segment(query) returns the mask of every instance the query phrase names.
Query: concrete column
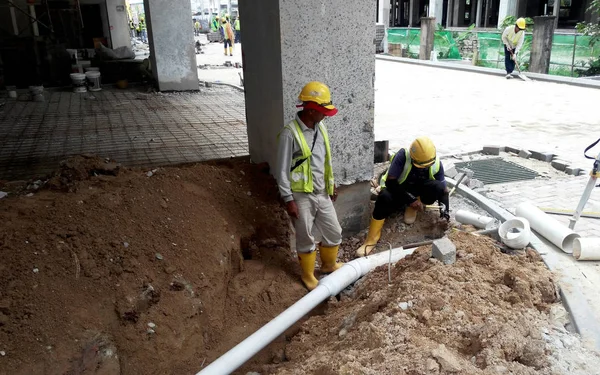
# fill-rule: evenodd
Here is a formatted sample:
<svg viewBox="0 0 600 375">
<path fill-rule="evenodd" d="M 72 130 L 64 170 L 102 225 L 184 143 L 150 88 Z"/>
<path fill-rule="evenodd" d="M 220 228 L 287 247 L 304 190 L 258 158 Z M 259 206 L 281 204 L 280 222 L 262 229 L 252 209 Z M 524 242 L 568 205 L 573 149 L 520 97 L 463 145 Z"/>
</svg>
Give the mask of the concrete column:
<svg viewBox="0 0 600 375">
<path fill-rule="evenodd" d="M 464 26 L 464 18 L 466 2 L 465 0 L 454 0 L 453 3 L 454 10 L 453 11 L 453 26 L 457 27 L 461 27 Z"/>
<path fill-rule="evenodd" d="M 388 0 L 379 0 L 380 8 L 380 16 L 379 20 L 385 27 L 385 34 L 383 42 L 383 48 L 385 54 L 389 53 L 388 42 L 388 29 L 390 26 L 390 10 L 391 2 Z"/>
<path fill-rule="evenodd" d="M 484 0 L 477 0 L 477 4 L 476 17 L 475 23 L 477 28 L 482 27 L 482 16 L 483 6 Z"/>
<path fill-rule="evenodd" d="M 453 2 L 459 0 L 448 0 L 447 7 L 446 26 L 444 27 L 448 28 L 452 26 L 453 26 L 453 16 L 452 16 L 454 8 Z"/>
<path fill-rule="evenodd" d="M 478 0 L 471 0 L 469 15 L 469 26 L 475 23 L 475 18 Z"/>
<path fill-rule="evenodd" d="M 131 40 L 128 21 L 127 10 L 125 0 L 106 0 L 106 8 L 109 24 L 110 39 L 112 43 L 112 48 L 114 49 L 125 46 L 131 48 Z"/>
<path fill-rule="evenodd" d="M 498 19 L 497 27 L 499 28 L 504 20 L 507 16 L 517 16 L 517 0 L 500 0 Z M 561 1 L 557 0 L 555 1 Z"/>
<path fill-rule="evenodd" d="M 431 53 L 433 50 L 435 27 L 436 29 L 435 17 L 422 17 L 421 21 L 420 46 L 419 59 L 424 60 L 429 60 Z"/>
<path fill-rule="evenodd" d="M 534 26 L 532 40 L 529 71 L 535 73 L 542 73 L 547 74 L 549 70 L 551 52 L 552 48 L 552 40 L 555 28 L 555 16 L 539 16 L 534 18 Z"/>
<path fill-rule="evenodd" d="M 561 1 L 559 0 L 554 0 L 553 15 L 555 17 L 554 22 L 554 27 L 555 29 L 558 28 L 558 23 L 560 15 L 560 5 Z"/>
<path fill-rule="evenodd" d="M 179 91 L 198 90 L 199 86 L 194 45 L 193 33 L 190 27 L 190 0 L 144 0 L 144 5 L 149 39 L 152 69 L 160 91 Z"/>
<path fill-rule="evenodd" d="M 297 97 L 302 87 L 309 81 L 318 80 L 327 84 L 331 89 L 333 102 L 339 110 L 338 115 L 326 120 L 332 147 L 334 173 L 337 185 L 346 185 L 340 192 L 340 197 L 336 203 L 337 214 L 346 234 L 356 232 L 366 225 L 371 214 L 369 206 L 370 192 L 369 181 L 373 173 L 375 47 L 373 43 L 375 35 L 375 8 L 372 2 L 360 0 L 262 0 L 260 1 L 239 1 L 240 13 L 245 16 L 244 37 L 246 112 L 250 154 L 254 162 L 268 162 L 272 169 L 276 167 L 277 135 L 282 127 L 293 119 L 297 111 Z"/>
<path fill-rule="evenodd" d="M 441 24 L 443 19 L 443 0 L 429 0 L 429 12 L 428 16 L 430 17 L 434 17 L 436 20 L 436 24 Z"/>
</svg>

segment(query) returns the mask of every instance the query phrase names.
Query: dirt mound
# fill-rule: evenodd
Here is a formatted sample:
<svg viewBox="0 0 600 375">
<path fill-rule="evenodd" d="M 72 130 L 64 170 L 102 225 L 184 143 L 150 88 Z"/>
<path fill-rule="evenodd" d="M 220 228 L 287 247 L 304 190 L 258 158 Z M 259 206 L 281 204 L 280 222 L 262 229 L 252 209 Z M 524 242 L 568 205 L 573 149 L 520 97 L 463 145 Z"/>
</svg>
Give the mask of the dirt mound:
<svg viewBox="0 0 600 375">
<path fill-rule="evenodd" d="M 326 315 L 313 317 L 304 323 L 285 351 L 287 362 L 279 366 L 268 366 L 261 369 L 264 373 L 285 374 L 552 374 L 552 361 L 545 334 L 550 326 L 548 314 L 550 308 L 557 305 L 557 292 L 550 273 L 532 249 L 520 255 L 506 255 L 498 250 L 491 239 L 458 232 L 450 237 L 457 247 L 457 263 L 448 267 L 431 258 L 431 247 L 422 247 L 396 265 L 392 271 L 392 283 L 388 284 L 387 267 L 379 268 L 358 283 L 350 297 L 343 297 L 340 302 L 331 299 Z M 556 326 L 562 334 L 567 334 L 563 326 Z"/>
<path fill-rule="evenodd" d="M 297 264 L 289 249 L 287 217 L 277 201 L 274 180 L 245 161 L 196 165 L 188 167 L 160 169 L 154 172 L 124 169 L 102 159 L 82 157 L 64 162 L 59 173 L 44 185 L 58 190 L 43 188 L 31 196 L 10 196 L 0 201 L 0 352 L 0 374 L 153 374 L 194 373 L 275 316 L 307 292 L 299 282 Z M 254 360 L 271 362 L 272 352 L 266 351 Z"/>
</svg>

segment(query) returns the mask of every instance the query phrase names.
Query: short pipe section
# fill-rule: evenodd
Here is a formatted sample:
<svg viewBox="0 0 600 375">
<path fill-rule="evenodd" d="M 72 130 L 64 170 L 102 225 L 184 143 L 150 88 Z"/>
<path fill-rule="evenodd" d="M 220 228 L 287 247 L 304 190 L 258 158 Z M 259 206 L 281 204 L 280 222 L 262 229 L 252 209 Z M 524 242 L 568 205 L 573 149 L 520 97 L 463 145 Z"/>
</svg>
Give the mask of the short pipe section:
<svg viewBox="0 0 600 375">
<path fill-rule="evenodd" d="M 575 238 L 573 241 L 573 256 L 578 260 L 600 260 L 600 238 Z"/>
<path fill-rule="evenodd" d="M 469 224 L 474 226 L 480 229 L 491 229 L 494 225 L 494 219 L 490 217 L 477 214 L 464 210 L 458 210 L 455 216 L 455 220 L 463 224 Z"/>
<path fill-rule="evenodd" d="M 551 217 L 529 202 L 525 202 L 517 206 L 515 213 L 517 217 L 522 217 L 528 220 L 532 229 L 548 240 L 563 251 L 567 253 L 573 253 L 573 248 L 574 240 L 581 236 Z"/>
<path fill-rule="evenodd" d="M 524 249 L 529 243 L 531 234 L 529 221 L 518 217 L 513 219 L 508 220 L 501 224 L 498 230 L 498 234 L 502 242 L 509 247 L 513 249 Z"/>
</svg>

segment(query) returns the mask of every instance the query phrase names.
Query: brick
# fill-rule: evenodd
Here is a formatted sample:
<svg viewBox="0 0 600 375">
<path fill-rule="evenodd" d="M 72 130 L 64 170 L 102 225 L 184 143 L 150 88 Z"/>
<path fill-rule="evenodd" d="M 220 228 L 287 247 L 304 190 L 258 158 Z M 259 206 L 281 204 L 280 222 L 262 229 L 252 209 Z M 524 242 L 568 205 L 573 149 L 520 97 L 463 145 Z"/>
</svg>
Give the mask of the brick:
<svg viewBox="0 0 600 375">
<path fill-rule="evenodd" d="M 565 171 L 569 164 L 568 162 L 560 160 L 556 160 L 551 162 L 552 167 L 560 171 Z"/>
<path fill-rule="evenodd" d="M 518 152 L 518 156 L 522 158 L 529 159 L 532 155 L 532 153 L 526 150 L 521 150 Z"/>
<path fill-rule="evenodd" d="M 581 169 L 570 166 L 565 168 L 565 173 L 569 175 L 578 176 L 581 170 Z"/>
<path fill-rule="evenodd" d="M 551 162 L 554 157 L 554 154 L 545 152 L 539 152 L 531 150 L 529 151 L 533 154 L 532 155 L 531 157 L 537 160 L 543 161 L 546 162 Z"/>
<path fill-rule="evenodd" d="M 484 186 L 483 182 L 479 181 L 481 180 L 474 179 L 470 179 L 467 185 L 470 189 L 481 188 L 485 187 Z"/>
<path fill-rule="evenodd" d="M 448 164 L 450 165 L 444 165 L 444 175 L 447 177 L 454 179 L 459 173 L 456 168 L 453 164 Z"/>
<path fill-rule="evenodd" d="M 444 264 L 447 265 L 455 263 L 456 259 L 456 247 L 448 237 L 444 237 L 434 241 L 432 248 L 432 256 Z"/>
<path fill-rule="evenodd" d="M 483 152 L 484 154 L 493 155 L 498 155 L 501 153 L 499 152 L 504 150 L 504 147 L 489 145 L 483 147 Z"/>
<path fill-rule="evenodd" d="M 519 149 L 507 146 L 505 148 L 506 153 L 507 152 L 513 153 L 515 154 L 519 154 L 520 150 Z"/>
</svg>

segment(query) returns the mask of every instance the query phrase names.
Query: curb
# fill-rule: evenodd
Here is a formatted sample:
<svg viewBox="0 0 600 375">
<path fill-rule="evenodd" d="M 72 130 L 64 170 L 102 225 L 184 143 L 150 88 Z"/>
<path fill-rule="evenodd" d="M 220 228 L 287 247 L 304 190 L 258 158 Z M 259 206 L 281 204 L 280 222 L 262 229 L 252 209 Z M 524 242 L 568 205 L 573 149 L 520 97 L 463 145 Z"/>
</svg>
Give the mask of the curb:
<svg viewBox="0 0 600 375">
<path fill-rule="evenodd" d="M 504 76 L 506 73 L 498 69 L 488 68 L 469 65 L 464 65 L 448 63 L 441 63 L 431 61 L 389 56 L 376 55 L 376 59 L 378 60 L 411 64 L 452 70 L 456 70 L 474 73 L 493 75 L 500 76 Z M 561 84 L 565 84 L 582 87 L 600 89 L 600 81 L 586 79 L 556 76 L 544 74 L 524 72 L 530 78 L 540 81 Z"/>
<path fill-rule="evenodd" d="M 206 83 L 210 83 L 208 84 L 214 85 L 227 86 L 238 90 L 239 91 L 244 92 L 244 88 L 241 86 L 236 85 L 228 83 L 221 82 L 205 81 L 199 81 L 202 86 L 200 87 L 206 87 L 205 84 Z"/>
<path fill-rule="evenodd" d="M 591 342 L 596 349 L 600 350 L 600 325 L 596 324 L 594 315 L 584 295 L 577 289 L 576 284 L 572 278 L 563 273 L 557 272 L 559 276 L 559 282 L 560 294 L 565 306 L 571 317 L 571 319 L 576 330 L 585 340 Z M 497 219 L 504 221 L 514 218 L 515 216 L 488 198 L 472 190 L 465 186 L 461 185 L 456 188 L 457 192 L 476 203 Z M 555 247 L 547 241 L 533 232 L 530 244 L 539 254 L 550 271 L 556 272 L 561 261 Z M 456 186 L 456 181 L 450 178 L 445 178 L 450 187 Z"/>
</svg>

